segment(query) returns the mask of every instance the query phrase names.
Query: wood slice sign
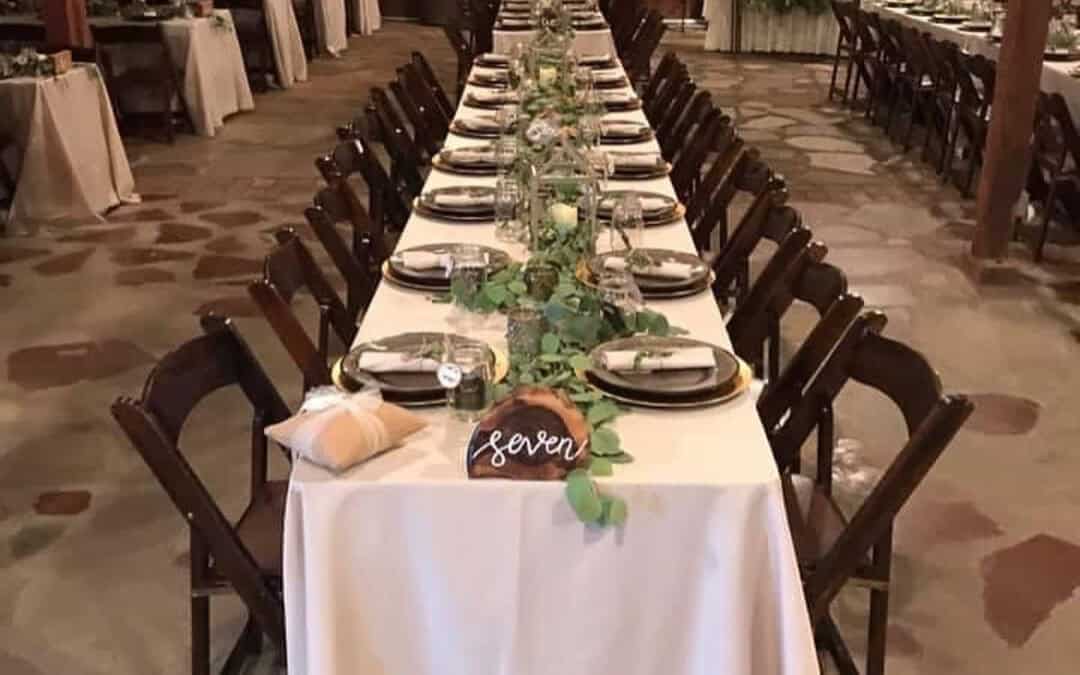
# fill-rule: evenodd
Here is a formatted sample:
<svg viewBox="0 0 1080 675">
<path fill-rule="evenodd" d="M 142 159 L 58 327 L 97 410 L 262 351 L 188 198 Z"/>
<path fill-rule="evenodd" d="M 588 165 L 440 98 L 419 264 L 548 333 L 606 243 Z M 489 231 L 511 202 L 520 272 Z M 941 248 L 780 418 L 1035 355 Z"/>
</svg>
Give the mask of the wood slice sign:
<svg viewBox="0 0 1080 675">
<path fill-rule="evenodd" d="M 478 423 L 470 439 L 466 453 L 466 464 L 469 478 L 502 478 L 522 480 L 561 480 L 573 469 L 587 464 L 588 427 L 583 415 L 564 395 L 549 388 L 522 386 L 497 405 Z"/>
</svg>

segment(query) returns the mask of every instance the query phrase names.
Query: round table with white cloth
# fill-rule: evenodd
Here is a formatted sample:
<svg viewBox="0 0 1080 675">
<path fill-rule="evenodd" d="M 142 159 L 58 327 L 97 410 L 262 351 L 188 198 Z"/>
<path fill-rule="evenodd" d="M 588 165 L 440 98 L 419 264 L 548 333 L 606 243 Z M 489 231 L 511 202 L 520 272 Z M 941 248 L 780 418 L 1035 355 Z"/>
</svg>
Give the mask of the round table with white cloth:
<svg viewBox="0 0 1080 675">
<path fill-rule="evenodd" d="M 737 50 L 732 48 L 732 16 L 735 0 L 705 0 L 703 14 L 708 23 L 705 41 L 705 50 L 710 51 L 814 54 L 831 55 L 835 51 L 838 34 L 836 22 L 831 12 L 810 13 L 800 8 L 782 13 L 748 7 L 744 2 L 740 8 L 742 36 Z"/>
<path fill-rule="evenodd" d="M 353 3 L 355 20 L 354 22 L 353 31 L 362 35 L 370 35 L 381 28 L 381 11 L 379 5 L 378 0 L 348 0 Z"/>
<path fill-rule="evenodd" d="M 346 50 L 348 46 L 347 35 L 345 0 L 311 0 L 314 2 L 315 16 L 317 26 L 318 44 L 320 50 L 335 56 Z"/>
<path fill-rule="evenodd" d="M 296 82 L 306 82 L 308 78 L 307 61 L 297 20 L 291 0 L 264 0 L 263 4 L 279 85 L 283 88 L 289 88 Z"/>
<path fill-rule="evenodd" d="M 9 222 L 15 224 L 50 221 L 60 218 L 83 219 L 94 218 L 122 202 L 137 201 L 133 178 L 101 74 L 93 64 L 75 64 L 71 70 L 57 77 L 23 77 L 0 80 L 0 119 L 5 122 L 3 132 L 10 135 L 12 146 L 1 158 L 7 173 L 16 178 L 16 190 L 9 214 Z"/>
</svg>

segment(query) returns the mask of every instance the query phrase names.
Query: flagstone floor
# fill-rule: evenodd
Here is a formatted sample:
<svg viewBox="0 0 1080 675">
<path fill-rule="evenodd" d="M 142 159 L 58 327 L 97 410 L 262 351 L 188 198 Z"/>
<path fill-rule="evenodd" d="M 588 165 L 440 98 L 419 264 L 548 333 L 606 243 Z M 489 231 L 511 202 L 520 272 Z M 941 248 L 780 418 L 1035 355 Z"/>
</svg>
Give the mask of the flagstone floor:
<svg viewBox="0 0 1080 675">
<path fill-rule="evenodd" d="M 57 225 L 0 240 L 0 426 L 0 672 L 6 675 L 187 673 L 186 536 L 182 521 L 108 414 L 115 396 L 137 394 L 153 360 L 197 332 L 197 315 L 214 310 L 232 315 L 294 403 L 300 380 L 246 297 L 244 285 L 258 270 L 276 227 L 297 223 L 318 182 L 311 160 L 334 143 L 333 128 L 361 108 L 369 87 L 385 82 L 413 49 L 423 49 L 445 82 L 452 82 L 453 56 L 439 30 L 390 22 L 372 38 L 354 38 L 343 59 L 315 61 L 309 84 L 257 97 L 257 111 L 231 119 L 216 139 L 182 137 L 173 147 L 132 141 L 128 149 L 144 204 L 117 209 L 105 223 Z M 737 121 L 741 134 L 789 181 L 791 201 L 860 294 L 890 317 L 887 332 L 927 353 L 950 390 L 973 394 L 978 409 L 899 519 L 889 638 L 889 673 L 1074 673 L 1079 660 L 1080 504 L 1077 397 L 1080 388 L 1080 256 L 1066 246 L 1052 245 L 1046 263 L 1033 265 L 1021 244 L 1014 247 L 1015 269 L 994 285 L 974 286 L 961 270 L 973 229 L 973 204 L 936 180 L 914 152 L 905 158 L 881 132 L 826 99 L 828 68 L 820 63 L 703 53 L 701 33 L 673 34 L 665 41 L 688 61 L 695 77 Z M 903 425 L 886 401 L 854 389 L 841 397 L 837 490 L 854 507 L 902 444 Z M 220 438 L 240 438 L 246 429 L 235 400 L 223 398 L 212 410 L 199 410 L 183 443 L 213 492 L 232 510 L 246 497 L 244 443 L 220 444 Z M 220 663 L 241 623 L 239 604 L 224 599 L 216 604 L 214 658 Z M 835 614 L 851 635 L 859 636 L 866 605 L 859 592 L 844 592 Z M 807 314 L 795 309 L 785 327 L 792 344 L 806 323 Z"/>
</svg>

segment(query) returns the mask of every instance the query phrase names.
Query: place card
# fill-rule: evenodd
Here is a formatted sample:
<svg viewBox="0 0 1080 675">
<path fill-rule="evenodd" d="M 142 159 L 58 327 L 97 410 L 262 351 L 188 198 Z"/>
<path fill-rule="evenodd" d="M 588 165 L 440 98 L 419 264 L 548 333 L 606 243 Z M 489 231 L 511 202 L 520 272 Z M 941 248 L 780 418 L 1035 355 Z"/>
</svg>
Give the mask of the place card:
<svg viewBox="0 0 1080 675">
<path fill-rule="evenodd" d="M 583 415 L 564 395 L 549 388 L 521 386 L 489 412 L 475 427 L 464 455 L 469 478 L 500 478 L 520 480 L 561 480 L 573 469 L 586 466 L 588 459 L 588 426 Z"/>
</svg>

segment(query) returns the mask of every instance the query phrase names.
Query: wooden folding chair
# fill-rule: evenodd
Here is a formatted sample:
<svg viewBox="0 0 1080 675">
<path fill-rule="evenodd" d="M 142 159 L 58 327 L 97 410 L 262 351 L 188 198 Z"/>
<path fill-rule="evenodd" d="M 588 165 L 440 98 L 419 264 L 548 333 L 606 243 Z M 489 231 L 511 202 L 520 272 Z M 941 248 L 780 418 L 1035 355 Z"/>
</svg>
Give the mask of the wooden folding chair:
<svg viewBox="0 0 1080 675">
<path fill-rule="evenodd" d="M 328 254 L 346 284 L 346 311 L 359 322 L 371 301 L 378 283 L 380 262 L 373 252 L 376 248 L 372 235 L 359 229 L 352 220 L 352 210 L 349 204 L 340 198 L 339 193 L 325 187 L 317 193 L 314 200 L 316 205 L 305 210 L 305 216 L 310 226 Z M 335 224 L 341 222 L 347 222 L 353 234 L 353 246 L 351 250 Z"/>
<path fill-rule="evenodd" d="M 707 209 L 718 199 L 725 199 L 724 210 L 735 193 L 735 174 L 745 163 L 745 158 L 748 152 L 744 142 L 729 130 L 725 147 L 721 150 L 702 179 L 693 197 L 686 205 L 685 219 L 690 229 L 699 252 L 706 251 L 713 231 L 702 232 L 705 228 L 701 225 L 702 217 Z M 722 197 L 721 188 L 726 188 Z"/>
<path fill-rule="evenodd" d="M 643 101 L 648 102 L 652 100 L 656 94 L 657 89 L 661 82 L 671 74 L 677 66 L 682 65 L 675 52 L 669 50 L 663 56 L 647 82 L 642 88 L 640 97 Z"/>
<path fill-rule="evenodd" d="M 677 195 L 681 201 L 685 203 L 690 201 L 700 179 L 702 165 L 714 145 L 715 139 L 730 123 L 730 119 L 723 115 L 719 109 L 710 108 L 704 115 L 701 121 L 684 137 L 681 149 L 676 152 L 672 159 L 672 168 L 669 176 Z"/>
<path fill-rule="evenodd" d="M 287 481 L 267 480 L 268 448 L 264 427 L 287 419 L 291 413 L 249 347 L 228 320 L 210 315 L 201 319 L 205 335 L 193 339 L 163 357 L 150 374 L 138 400 L 120 396 L 111 407 L 112 414 L 187 523 L 190 531 L 191 653 L 193 675 L 210 674 L 210 596 L 228 591 L 235 592 L 247 607 L 248 619 L 240 636 L 225 663 L 223 673 L 240 673 L 247 656 L 261 651 L 262 635 L 268 636 L 283 658 L 285 653 L 285 621 L 282 600 L 282 532 Z M 178 441 L 190 412 L 213 391 L 238 386 L 252 406 L 251 449 L 251 492 L 249 502 L 235 525 L 230 523 L 183 453 Z"/>
<path fill-rule="evenodd" d="M 923 355 L 903 344 L 880 334 L 886 321 L 881 313 L 870 313 L 855 320 L 807 388 L 803 399 L 792 408 L 777 432 L 773 432 L 774 450 L 786 455 L 794 452 L 811 430 L 822 400 L 832 401 L 850 380 L 885 394 L 900 410 L 909 434 L 907 442 L 849 521 L 831 496 L 831 462 L 820 462 L 817 480 L 782 472 L 781 476 L 786 506 L 799 561 L 810 617 L 820 642 L 824 643 L 843 675 L 857 675 L 859 671 L 829 611 L 832 600 L 848 581 L 870 589 L 866 675 L 883 675 L 886 651 L 889 589 L 892 552 L 892 531 L 895 518 L 973 410 L 973 404 L 964 396 L 943 394 L 939 378 Z"/>
<path fill-rule="evenodd" d="M 265 259 L 263 278 L 253 282 L 248 287 L 249 293 L 302 373 L 304 391 L 316 386 L 332 384 L 328 363 L 330 330 L 347 350 L 351 345 L 356 333 L 356 317 L 350 314 L 333 287 L 322 273 L 309 251 L 291 229 L 285 228 L 274 235 L 279 243 Z M 319 307 L 319 320 L 316 341 L 312 340 L 290 305 L 300 289 L 308 291 Z"/>
<path fill-rule="evenodd" d="M 373 145 L 366 133 L 354 128 L 351 132 L 352 138 L 336 145 L 330 154 L 316 159 L 316 165 L 329 186 L 354 174 L 362 176 L 368 188 L 369 198 L 367 212 L 376 230 L 384 228 L 399 234 L 403 229 L 411 212 L 410 201 L 419 194 L 399 189 L 393 182 L 372 149 Z"/>
<path fill-rule="evenodd" d="M 654 126 L 656 139 L 662 154 L 669 161 L 683 146 L 685 138 L 676 138 L 672 136 L 674 128 L 681 118 L 690 112 L 689 107 L 698 94 L 698 88 L 694 81 L 687 79 L 678 89 L 666 110 L 662 111 Z M 703 89 L 701 94 L 708 94 Z"/>
<path fill-rule="evenodd" d="M 411 54 L 411 62 L 420 74 L 435 98 L 446 120 L 450 120 L 454 117 L 455 109 L 448 97 L 445 90 L 427 59 L 421 52 L 413 51 Z"/>
<path fill-rule="evenodd" d="M 468 76 L 473 64 L 475 53 L 458 24 L 452 22 L 443 27 L 444 33 L 455 52 L 457 59 L 457 71 L 455 97 L 455 102 L 459 102 L 463 94 Z"/>
<path fill-rule="evenodd" d="M 380 125 L 382 139 L 391 160 L 390 177 L 396 188 L 404 187 L 410 194 L 419 195 L 422 190 L 424 181 L 421 169 L 423 162 L 421 154 L 403 121 L 383 88 L 375 87 L 370 92 L 372 107 Z"/>
<path fill-rule="evenodd" d="M 852 74 L 853 53 L 857 45 L 854 21 L 850 11 L 857 6 L 855 2 L 846 2 L 835 0 L 830 0 L 831 7 L 838 24 L 838 36 L 837 47 L 835 52 L 828 97 L 831 101 L 838 92 L 836 85 L 842 59 L 846 59 L 847 66 L 844 86 L 842 90 L 842 100 L 846 102 L 849 94 Z"/>
</svg>

